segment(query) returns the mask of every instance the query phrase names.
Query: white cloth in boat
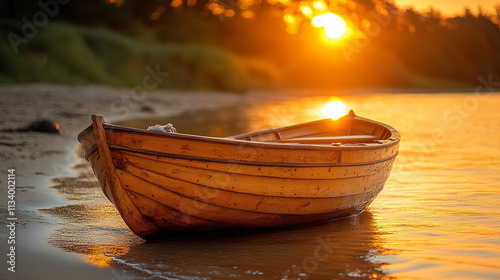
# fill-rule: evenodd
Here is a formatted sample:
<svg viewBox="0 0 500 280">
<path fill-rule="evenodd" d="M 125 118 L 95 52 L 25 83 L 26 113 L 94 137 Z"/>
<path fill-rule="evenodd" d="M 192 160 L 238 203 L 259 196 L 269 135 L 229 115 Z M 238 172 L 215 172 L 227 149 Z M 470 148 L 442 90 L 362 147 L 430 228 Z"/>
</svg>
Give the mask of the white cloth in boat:
<svg viewBox="0 0 500 280">
<path fill-rule="evenodd" d="M 156 131 L 166 133 L 176 133 L 176 130 L 174 126 L 170 123 L 166 124 L 168 125 L 157 125 L 159 124 L 152 126 L 148 127 L 147 131 Z"/>
</svg>

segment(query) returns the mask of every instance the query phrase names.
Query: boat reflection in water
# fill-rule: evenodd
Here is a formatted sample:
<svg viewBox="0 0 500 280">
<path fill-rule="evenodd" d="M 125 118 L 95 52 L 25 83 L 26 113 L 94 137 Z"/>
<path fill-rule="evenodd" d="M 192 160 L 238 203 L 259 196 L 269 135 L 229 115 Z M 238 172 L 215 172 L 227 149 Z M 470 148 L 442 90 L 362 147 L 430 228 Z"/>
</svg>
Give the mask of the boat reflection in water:
<svg viewBox="0 0 500 280">
<path fill-rule="evenodd" d="M 240 279 L 322 279 L 343 278 L 381 279 L 384 275 L 383 264 L 377 260 L 377 255 L 385 253 L 380 246 L 378 233 L 370 213 L 366 212 L 358 216 L 319 225 L 286 230 L 258 231 L 247 233 L 216 235 L 178 240 L 168 240 L 147 242 L 132 246 L 126 254 L 113 257 L 118 269 L 131 269 L 145 278 L 159 276 L 165 279 L 197 279 L 197 277 L 219 279 L 235 278 Z"/>
</svg>

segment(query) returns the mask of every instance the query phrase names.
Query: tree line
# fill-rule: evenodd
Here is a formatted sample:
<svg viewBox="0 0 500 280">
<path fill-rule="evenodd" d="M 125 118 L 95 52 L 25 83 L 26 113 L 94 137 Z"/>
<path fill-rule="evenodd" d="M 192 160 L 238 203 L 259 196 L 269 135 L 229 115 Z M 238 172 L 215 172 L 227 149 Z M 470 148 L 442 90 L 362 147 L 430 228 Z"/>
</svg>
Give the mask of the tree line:
<svg viewBox="0 0 500 280">
<path fill-rule="evenodd" d="M 475 14 L 465 9 L 462 15 L 446 17 L 436 10 L 421 12 L 411 9 L 401 9 L 391 1 L 369 0 L 343 1 L 322 1 L 328 10 L 335 12 L 347 21 L 350 33 L 336 41 L 326 40 L 321 29 L 313 28 L 310 24 L 311 17 L 304 7 L 311 7 L 313 12 L 318 12 L 315 1 L 229 0 L 150 0 L 146 1 L 130 0 L 112 0 L 98 1 L 64 0 L 14 1 L 0 0 L 0 16 L 3 40 L 9 33 L 20 34 L 24 19 L 35 20 L 35 15 L 41 11 L 48 11 L 50 23 L 62 22 L 79 27 L 105 29 L 142 42 L 152 42 L 160 44 L 175 44 L 220 50 L 251 64 L 255 61 L 265 62 L 265 68 L 277 73 L 272 79 L 279 80 L 280 85 L 308 87 L 392 87 L 473 88 L 478 82 L 478 77 L 500 78 L 500 6 L 496 7 L 498 13 L 489 15 L 481 11 Z M 186 66 L 188 70 L 194 68 L 193 73 L 203 76 L 203 70 L 198 66 Z M 43 48 L 25 47 L 29 53 L 44 52 Z M 266 75 L 245 66 L 248 72 L 255 76 Z M 10 69 L 5 65 L 4 72 Z"/>
</svg>

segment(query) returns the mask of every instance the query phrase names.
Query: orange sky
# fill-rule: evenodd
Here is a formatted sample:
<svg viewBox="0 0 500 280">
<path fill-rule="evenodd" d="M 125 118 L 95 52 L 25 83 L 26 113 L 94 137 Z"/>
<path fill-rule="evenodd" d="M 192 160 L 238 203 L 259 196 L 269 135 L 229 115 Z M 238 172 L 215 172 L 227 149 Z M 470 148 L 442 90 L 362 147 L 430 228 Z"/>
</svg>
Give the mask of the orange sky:
<svg viewBox="0 0 500 280">
<path fill-rule="evenodd" d="M 500 4 L 500 0 L 477 0 L 473 1 L 467 0 L 394 0 L 398 5 L 403 8 L 407 7 L 412 6 L 418 10 L 427 10 L 431 6 L 434 8 L 442 11 L 443 15 L 450 15 L 463 14 L 464 8 L 467 7 L 473 11 L 473 12 L 477 12 L 479 5 L 486 12 L 490 13 L 494 13 L 494 4 Z"/>
</svg>

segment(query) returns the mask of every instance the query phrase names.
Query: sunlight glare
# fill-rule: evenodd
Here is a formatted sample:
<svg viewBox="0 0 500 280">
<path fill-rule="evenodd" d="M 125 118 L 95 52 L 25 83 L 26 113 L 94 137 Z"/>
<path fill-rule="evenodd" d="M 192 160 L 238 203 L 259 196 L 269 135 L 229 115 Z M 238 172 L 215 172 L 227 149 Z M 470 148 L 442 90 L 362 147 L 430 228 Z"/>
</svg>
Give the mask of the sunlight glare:
<svg viewBox="0 0 500 280">
<path fill-rule="evenodd" d="M 345 21 L 340 17 L 332 13 L 327 13 L 314 17 L 312 20 L 312 25 L 317 28 L 324 27 L 326 35 L 332 39 L 336 39 L 342 37 L 346 32 L 347 25 Z"/>
<path fill-rule="evenodd" d="M 343 102 L 339 100 L 335 100 L 330 102 L 325 105 L 322 111 L 324 117 L 331 118 L 332 120 L 336 120 L 341 117 L 345 115 L 346 115 L 345 108 L 345 106 Z"/>
</svg>

